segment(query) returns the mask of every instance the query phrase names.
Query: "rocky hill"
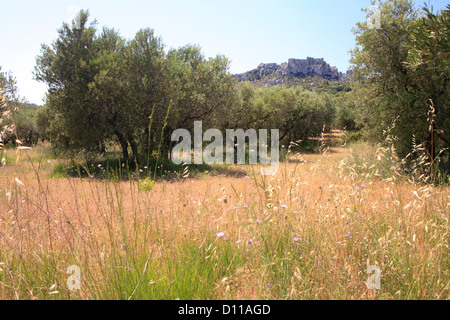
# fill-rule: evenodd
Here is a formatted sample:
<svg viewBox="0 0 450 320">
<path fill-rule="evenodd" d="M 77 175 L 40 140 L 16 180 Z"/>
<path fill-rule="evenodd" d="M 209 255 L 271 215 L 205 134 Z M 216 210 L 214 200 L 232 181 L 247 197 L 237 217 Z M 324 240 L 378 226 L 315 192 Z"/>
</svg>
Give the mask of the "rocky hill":
<svg viewBox="0 0 450 320">
<path fill-rule="evenodd" d="M 290 59 L 286 62 L 279 65 L 275 63 L 261 63 L 257 68 L 242 74 L 232 75 L 240 81 L 258 81 L 270 76 L 270 84 L 274 85 L 284 83 L 287 77 L 303 78 L 306 77 L 313 77 L 317 76 L 331 81 L 348 80 L 351 74 L 351 70 L 344 73 L 338 71 L 337 67 L 332 67 L 322 58 L 307 57 L 307 59 Z"/>
</svg>

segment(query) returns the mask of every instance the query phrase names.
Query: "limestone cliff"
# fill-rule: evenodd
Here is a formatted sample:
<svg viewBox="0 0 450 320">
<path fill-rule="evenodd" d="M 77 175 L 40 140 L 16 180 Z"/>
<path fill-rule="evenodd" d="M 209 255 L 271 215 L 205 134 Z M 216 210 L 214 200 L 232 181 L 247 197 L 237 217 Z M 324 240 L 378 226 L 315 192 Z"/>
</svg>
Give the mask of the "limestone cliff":
<svg viewBox="0 0 450 320">
<path fill-rule="evenodd" d="M 347 80 L 351 72 L 344 73 L 344 74 L 338 71 L 337 67 L 332 67 L 321 58 L 306 57 L 308 59 L 290 59 L 286 62 L 279 65 L 275 63 L 262 63 L 255 69 L 245 73 L 234 75 L 236 77 L 241 81 L 256 81 L 272 74 L 278 74 L 281 76 L 293 76 L 299 78 L 310 76 L 318 76 L 328 80 Z"/>
</svg>

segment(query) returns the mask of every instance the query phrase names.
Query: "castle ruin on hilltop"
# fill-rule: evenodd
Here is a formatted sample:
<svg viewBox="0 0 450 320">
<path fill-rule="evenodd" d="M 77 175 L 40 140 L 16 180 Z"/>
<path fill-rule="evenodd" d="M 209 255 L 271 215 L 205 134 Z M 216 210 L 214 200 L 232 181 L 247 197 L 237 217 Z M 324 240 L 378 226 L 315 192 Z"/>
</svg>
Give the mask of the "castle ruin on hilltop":
<svg viewBox="0 0 450 320">
<path fill-rule="evenodd" d="M 258 68 L 242 74 L 234 75 L 241 81 L 247 81 L 258 80 L 268 75 L 278 73 L 284 76 L 304 77 L 307 76 L 318 76 L 330 80 L 347 80 L 352 71 L 348 71 L 345 73 L 339 72 L 337 67 L 332 67 L 321 58 L 306 57 L 308 59 L 290 59 L 286 62 L 279 65 L 275 63 L 263 63 L 259 64 Z"/>
</svg>

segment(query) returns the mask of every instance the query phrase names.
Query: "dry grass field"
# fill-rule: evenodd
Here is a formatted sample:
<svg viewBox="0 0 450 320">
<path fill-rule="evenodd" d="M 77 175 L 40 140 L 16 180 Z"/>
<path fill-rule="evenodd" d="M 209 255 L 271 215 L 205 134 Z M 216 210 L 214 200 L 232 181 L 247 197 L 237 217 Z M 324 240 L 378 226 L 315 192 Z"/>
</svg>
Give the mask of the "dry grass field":
<svg viewBox="0 0 450 320">
<path fill-rule="evenodd" d="M 291 299 L 449 299 L 449 221 L 450 187 L 433 187 L 411 183 L 393 168 L 383 171 L 382 159 L 376 157 L 378 149 L 363 143 L 331 148 L 320 154 L 291 155 L 281 165 L 276 176 L 260 176 L 258 166 L 238 166 L 226 168 L 221 175 L 196 175 L 184 179 L 158 180 L 152 188 L 141 188 L 136 180 L 121 181 L 80 178 L 51 178 L 50 173 L 59 161 L 48 158 L 41 147 L 28 151 L 21 150 L 20 159 L 0 169 L 0 299 Z M 80 267 L 81 290 L 68 290 L 68 266 Z M 381 288 L 368 289 L 368 267 L 374 265 L 381 269 Z M 15 159 L 14 151 L 8 151 L 10 159 Z"/>
</svg>

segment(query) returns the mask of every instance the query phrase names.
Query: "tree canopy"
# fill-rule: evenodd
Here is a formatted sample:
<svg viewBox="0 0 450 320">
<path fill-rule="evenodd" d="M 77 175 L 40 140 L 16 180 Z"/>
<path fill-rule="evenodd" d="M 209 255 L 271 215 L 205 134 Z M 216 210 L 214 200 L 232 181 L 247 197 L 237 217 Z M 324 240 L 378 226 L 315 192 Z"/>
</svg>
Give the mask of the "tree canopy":
<svg viewBox="0 0 450 320">
<path fill-rule="evenodd" d="M 449 62 L 448 42 L 449 34 L 449 7 L 434 15 L 428 8 L 424 9 L 425 14 L 415 9 L 411 0 L 387 0 L 379 5 L 381 28 L 371 28 L 367 22 L 358 23 L 354 30 L 357 45 L 352 51 L 351 63 L 353 67 L 356 90 L 359 94 L 358 108 L 361 112 L 361 122 L 373 137 L 383 137 L 382 132 L 396 121 L 393 134 L 398 137 L 396 144 L 400 155 L 404 156 L 411 151 L 413 134 L 419 142 L 425 142 L 430 154 L 430 158 L 434 157 L 434 147 L 448 147 L 449 133 L 442 130 L 449 128 Z M 431 105 L 435 122 L 430 130 L 429 114 Z"/>
<path fill-rule="evenodd" d="M 64 24 L 59 30 L 59 38 L 50 45 L 43 45 L 35 70 L 35 78 L 48 84 L 49 88 L 46 110 L 42 112 L 39 121 L 49 127 L 47 131 L 56 145 L 83 150 L 103 150 L 107 142 L 116 141 L 120 144 L 125 159 L 129 157 L 128 148 L 131 147 L 134 156 L 137 160 L 140 154 L 146 154 L 156 143 L 156 136 L 160 134 L 170 105 L 170 116 L 164 132 L 165 147 L 169 142 L 169 130 L 184 126 L 188 128 L 198 119 L 212 123 L 223 116 L 233 99 L 235 88 L 235 81 L 228 72 L 229 62 L 224 56 L 218 56 L 213 59 L 206 59 L 198 47 L 190 45 L 166 52 L 161 39 L 155 35 L 153 30 L 148 28 L 138 31 L 134 39 L 127 41 L 114 29 L 103 28 L 102 32 L 98 32 L 95 22 L 88 25 L 89 12 L 82 10 L 73 25 Z"/>
</svg>

